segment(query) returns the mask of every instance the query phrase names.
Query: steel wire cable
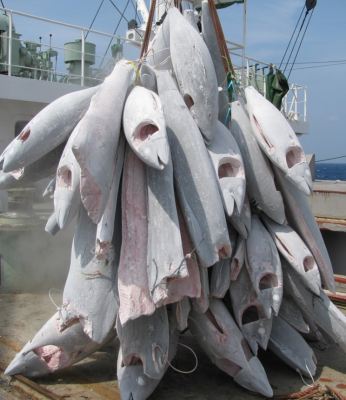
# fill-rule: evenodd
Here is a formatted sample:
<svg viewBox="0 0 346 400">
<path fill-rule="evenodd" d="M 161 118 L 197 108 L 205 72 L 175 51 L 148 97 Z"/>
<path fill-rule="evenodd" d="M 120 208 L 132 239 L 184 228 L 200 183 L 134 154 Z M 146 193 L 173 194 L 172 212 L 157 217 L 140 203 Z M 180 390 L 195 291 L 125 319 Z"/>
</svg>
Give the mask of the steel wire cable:
<svg viewBox="0 0 346 400">
<path fill-rule="evenodd" d="M 313 8 L 309 18 L 306 26 L 302 37 L 294 59 L 289 72 L 287 79 L 289 79 L 290 76 L 295 63 L 300 50 L 302 44 L 305 37 L 305 35 L 310 23 L 314 12 L 314 8 Z"/>
<path fill-rule="evenodd" d="M 304 5 L 302 9 L 301 13 L 294 29 L 290 39 L 283 56 L 279 66 L 279 70 L 280 69 L 282 65 L 286 55 L 291 43 L 294 36 L 297 28 L 302 16 L 304 11 L 305 5 Z"/>
<path fill-rule="evenodd" d="M 97 17 L 103 4 L 105 0 L 101 0 L 101 2 L 97 10 L 91 23 L 85 36 L 85 39 L 87 39 L 87 37 Z"/>
</svg>

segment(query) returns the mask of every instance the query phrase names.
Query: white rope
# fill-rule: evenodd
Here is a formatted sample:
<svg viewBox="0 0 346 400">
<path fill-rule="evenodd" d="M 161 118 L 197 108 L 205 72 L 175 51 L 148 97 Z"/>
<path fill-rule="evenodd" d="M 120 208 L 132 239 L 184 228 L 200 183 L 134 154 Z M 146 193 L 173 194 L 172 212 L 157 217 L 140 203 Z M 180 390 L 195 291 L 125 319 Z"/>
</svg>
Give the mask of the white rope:
<svg viewBox="0 0 346 400">
<path fill-rule="evenodd" d="M 179 345 L 186 348 L 190 350 L 190 351 L 193 355 L 195 359 L 195 365 L 191 370 L 185 371 L 179 369 L 174 366 L 170 363 L 168 359 L 167 360 L 168 365 L 175 371 L 179 373 L 186 374 L 191 374 L 196 371 L 199 365 L 197 354 L 195 352 L 192 348 L 184 344 L 180 343 L 179 344 Z"/>
</svg>

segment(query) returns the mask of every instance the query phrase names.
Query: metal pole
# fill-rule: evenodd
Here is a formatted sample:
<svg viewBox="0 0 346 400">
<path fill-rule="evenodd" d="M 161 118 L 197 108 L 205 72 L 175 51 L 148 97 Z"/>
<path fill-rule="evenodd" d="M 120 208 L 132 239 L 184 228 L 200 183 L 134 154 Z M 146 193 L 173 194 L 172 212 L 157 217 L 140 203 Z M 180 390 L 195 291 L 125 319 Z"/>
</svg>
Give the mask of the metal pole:
<svg viewBox="0 0 346 400">
<path fill-rule="evenodd" d="M 84 30 L 81 30 L 81 43 L 82 47 L 81 52 L 81 86 L 84 86 L 85 76 L 85 39 Z"/>
<path fill-rule="evenodd" d="M 247 33 L 247 0 L 244 0 L 243 7 L 243 39 L 242 58 L 242 81 L 245 82 L 244 75 L 245 64 L 246 52 L 245 47 L 246 49 Z"/>
<path fill-rule="evenodd" d="M 11 76 L 12 74 L 12 46 L 13 34 L 12 32 L 13 28 L 13 24 L 12 13 L 10 10 L 8 14 L 9 18 L 9 35 L 8 58 L 8 75 Z"/>
</svg>

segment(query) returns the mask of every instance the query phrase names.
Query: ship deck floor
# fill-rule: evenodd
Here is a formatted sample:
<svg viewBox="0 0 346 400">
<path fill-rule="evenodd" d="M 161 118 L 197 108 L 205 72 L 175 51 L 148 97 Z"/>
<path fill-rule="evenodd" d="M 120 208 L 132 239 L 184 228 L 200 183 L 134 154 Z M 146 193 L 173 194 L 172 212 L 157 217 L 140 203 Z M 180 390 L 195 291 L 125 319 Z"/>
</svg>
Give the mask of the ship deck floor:
<svg viewBox="0 0 346 400">
<path fill-rule="evenodd" d="M 3 372 L 6 366 L 12 358 L 54 312 L 54 306 L 49 300 L 47 294 L 0 294 L 0 400 L 7 400 L 19 399 L 24 400 L 61 399 L 90 400 L 120 399 L 116 378 L 116 356 L 117 346 L 116 342 L 80 363 L 61 372 L 40 379 L 28 380 L 22 377 L 10 379 L 4 376 Z M 237 386 L 230 378 L 211 364 L 190 335 L 183 335 L 182 341 L 195 349 L 198 355 L 199 363 L 197 371 L 190 375 L 185 375 L 169 369 L 159 386 L 150 400 L 174 400 L 178 399 L 187 400 L 227 400 L 231 398 L 235 400 L 251 400 L 263 398 L 246 391 Z M 327 384 L 336 389 L 346 397 L 346 356 L 336 345 L 331 345 L 327 350 L 315 349 L 319 365 L 315 379 L 322 384 Z M 305 386 L 298 374 L 287 367 L 273 355 L 266 353 L 261 357 L 274 391 L 275 395 L 279 395 L 299 391 Z M 178 369 L 187 370 L 192 369 L 194 361 L 192 355 L 184 348 L 180 347 L 174 364 Z"/>
</svg>

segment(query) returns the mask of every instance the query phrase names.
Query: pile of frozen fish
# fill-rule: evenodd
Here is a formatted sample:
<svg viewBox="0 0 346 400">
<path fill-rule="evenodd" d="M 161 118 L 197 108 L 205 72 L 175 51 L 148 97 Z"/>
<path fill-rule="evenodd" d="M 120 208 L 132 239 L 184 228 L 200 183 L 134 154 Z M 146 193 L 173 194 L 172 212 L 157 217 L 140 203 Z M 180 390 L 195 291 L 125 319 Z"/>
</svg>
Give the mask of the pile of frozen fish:
<svg viewBox="0 0 346 400">
<path fill-rule="evenodd" d="M 334 290 L 333 274 L 326 248 L 309 206 L 308 197 L 312 186 L 310 172 L 302 149 L 293 131 L 283 115 L 251 86 L 239 91 L 237 100 L 229 103 L 225 88 L 226 77 L 207 1 L 203 1 L 201 14 L 202 34 L 198 29 L 192 12 L 180 13 L 177 8 L 170 8 L 142 60 L 136 63 L 122 60 L 100 86 L 68 94 L 54 101 L 33 118 L 1 155 L 1 188 L 55 174 L 46 191 L 54 194 L 54 212 L 47 222 L 46 231 L 55 234 L 77 218 L 71 254 L 71 262 L 61 305 L 56 312 L 16 356 L 5 373 L 39 376 L 65 368 L 91 354 L 117 335 L 120 342 L 117 371 L 122 399 L 145 400 L 154 390 L 173 361 L 179 342 L 179 333 L 188 329 L 213 363 L 243 387 L 269 397 L 274 394 L 257 354 L 259 347 L 269 349 L 294 369 L 307 377 L 316 373 L 316 358 L 306 339 L 334 341 L 346 351 L 346 318 L 328 299 L 321 288 Z"/>
</svg>

